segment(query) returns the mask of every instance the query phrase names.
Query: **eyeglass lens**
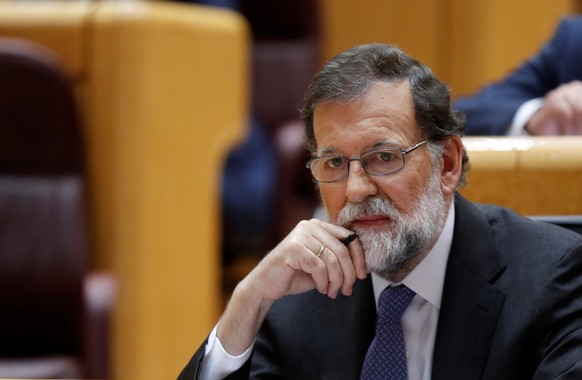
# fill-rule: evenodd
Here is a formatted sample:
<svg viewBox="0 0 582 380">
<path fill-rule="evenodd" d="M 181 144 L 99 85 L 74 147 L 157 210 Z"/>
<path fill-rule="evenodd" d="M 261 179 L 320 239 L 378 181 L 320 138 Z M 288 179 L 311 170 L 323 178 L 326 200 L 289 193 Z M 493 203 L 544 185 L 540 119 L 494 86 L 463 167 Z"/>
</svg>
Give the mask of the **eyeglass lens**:
<svg viewBox="0 0 582 380">
<path fill-rule="evenodd" d="M 316 180 L 323 182 L 330 182 L 339 180 L 348 176 L 349 170 L 349 161 L 360 161 L 366 172 L 372 175 L 380 175 L 392 173 L 401 169 L 404 164 L 402 153 L 399 148 L 386 148 L 370 151 L 363 154 L 358 158 L 350 159 L 344 156 L 325 156 L 310 161 L 310 168 Z"/>
</svg>

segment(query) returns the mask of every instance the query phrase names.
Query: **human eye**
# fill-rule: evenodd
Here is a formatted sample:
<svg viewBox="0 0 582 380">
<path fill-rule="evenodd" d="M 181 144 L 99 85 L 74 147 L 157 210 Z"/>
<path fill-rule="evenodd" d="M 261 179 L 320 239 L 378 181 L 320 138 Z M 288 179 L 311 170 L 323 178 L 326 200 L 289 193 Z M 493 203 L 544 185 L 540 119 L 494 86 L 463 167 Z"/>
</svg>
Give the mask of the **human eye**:
<svg viewBox="0 0 582 380">
<path fill-rule="evenodd" d="M 399 158 L 399 151 L 395 149 L 389 149 L 380 149 L 368 152 L 365 156 L 362 156 L 362 160 L 365 164 L 366 170 L 371 174 L 386 174 L 397 170 L 399 165 L 401 161 Z"/>
<path fill-rule="evenodd" d="M 368 157 L 368 161 L 374 161 L 380 163 L 384 163 L 392 161 L 396 158 L 397 155 L 395 150 L 379 150 L 374 152 L 370 152 L 370 156 Z"/>
<path fill-rule="evenodd" d="M 342 156 L 323 156 L 316 159 L 312 161 L 312 165 L 311 167 L 313 176 L 319 181 L 324 182 L 332 182 L 337 180 L 343 178 L 347 168 L 345 164 L 347 162 L 347 158 Z"/>
<path fill-rule="evenodd" d="M 327 157 L 322 159 L 323 166 L 327 169 L 336 169 L 342 166 L 344 159 L 343 157 L 339 156 L 330 156 L 332 157 Z"/>
</svg>

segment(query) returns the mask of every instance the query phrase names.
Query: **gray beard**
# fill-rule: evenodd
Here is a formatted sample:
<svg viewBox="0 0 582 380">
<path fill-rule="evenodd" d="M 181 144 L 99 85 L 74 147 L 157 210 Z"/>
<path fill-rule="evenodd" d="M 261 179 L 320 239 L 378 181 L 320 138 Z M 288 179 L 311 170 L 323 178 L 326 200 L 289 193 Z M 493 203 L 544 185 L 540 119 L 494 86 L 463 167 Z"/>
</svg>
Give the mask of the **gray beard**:
<svg viewBox="0 0 582 380">
<path fill-rule="evenodd" d="M 369 197 L 360 203 L 347 203 L 340 212 L 335 223 L 353 230 L 357 233 L 365 254 L 366 263 L 369 271 L 388 277 L 395 273 L 409 272 L 414 266 L 413 259 L 419 255 L 428 253 L 441 231 L 446 217 L 446 209 L 445 200 L 441 189 L 439 170 L 434 170 L 425 188 L 421 190 L 417 198 L 416 206 L 412 209 L 409 215 L 402 214 L 396 207 L 382 196 Z M 391 228 L 361 228 L 351 223 L 358 217 L 366 215 L 386 215 L 391 221 Z"/>
</svg>

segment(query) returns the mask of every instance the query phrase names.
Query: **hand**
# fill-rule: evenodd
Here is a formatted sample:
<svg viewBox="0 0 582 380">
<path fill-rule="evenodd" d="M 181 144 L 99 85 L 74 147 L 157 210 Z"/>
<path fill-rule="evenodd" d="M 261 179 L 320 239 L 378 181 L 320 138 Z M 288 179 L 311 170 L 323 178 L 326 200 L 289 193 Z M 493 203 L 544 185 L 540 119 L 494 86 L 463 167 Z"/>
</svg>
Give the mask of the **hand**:
<svg viewBox="0 0 582 380">
<path fill-rule="evenodd" d="M 351 289 L 357 278 L 363 278 L 367 276 L 365 260 L 359 240 L 346 246 L 338 240 L 352 234 L 350 230 L 315 219 L 300 222 L 290 234 L 274 249 L 261 262 L 249 275 L 246 280 L 252 283 L 256 293 L 265 299 L 274 301 L 286 295 L 302 293 L 316 288 L 321 294 L 326 294 L 331 298 L 336 298 L 339 291 L 346 295 L 351 295 Z M 326 246 L 318 258 L 317 254 L 322 246 Z"/>
<path fill-rule="evenodd" d="M 220 322 L 217 335 L 226 351 L 232 355 L 239 355 L 249 347 L 273 302 L 286 295 L 302 293 L 314 289 L 334 299 L 340 291 L 346 295 L 351 295 L 352 288 L 357 278 L 364 279 L 367 273 L 363 250 L 358 239 L 346 246 L 338 240 L 353 233 L 348 229 L 315 219 L 300 222 L 289 235 L 262 260 L 237 287 Z M 317 254 L 322 246 L 326 246 L 318 258 Z"/>
<path fill-rule="evenodd" d="M 545 96 L 542 107 L 535 113 L 525 127 L 528 132 L 533 135 L 582 135 L 582 82 L 577 80 L 559 86 L 555 90 L 551 91 Z"/>
</svg>

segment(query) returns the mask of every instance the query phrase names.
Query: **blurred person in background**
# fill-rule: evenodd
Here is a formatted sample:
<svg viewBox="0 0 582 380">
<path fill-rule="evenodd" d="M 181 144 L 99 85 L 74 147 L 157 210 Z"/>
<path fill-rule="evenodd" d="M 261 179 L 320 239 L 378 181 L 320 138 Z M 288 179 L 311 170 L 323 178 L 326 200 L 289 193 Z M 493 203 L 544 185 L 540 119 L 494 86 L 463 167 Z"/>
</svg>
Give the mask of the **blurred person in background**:
<svg viewBox="0 0 582 380">
<path fill-rule="evenodd" d="M 272 142 L 264 125 L 257 117 L 253 116 L 249 121 L 246 134 L 241 142 L 228 153 L 222 177 L 221 195 L 222 215 L 222 263 L 227 267 L 233 262 L 240 258 L 261 256 L 267 245 L 268 237 L 275 219 L 275 196 L 277 176 L 277 159 Z M 239 0 L 176 0 L 181 2 L 223 8 L 239 12 L 241 11 L 241 5 Z"/>
<path fill-rule="evenodd" d="M 485 87 L 472 96 L 462 97 L 455 101 L 454 107 L 466 114 L 467 120 L 466 135 L 582 135 L 582 16 L 572 16 L 562 19 L 552 39 L 543 46 L 541 50 L 517 69 L 498 82 Z"/>
</svg>

